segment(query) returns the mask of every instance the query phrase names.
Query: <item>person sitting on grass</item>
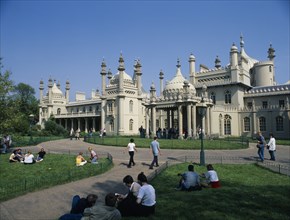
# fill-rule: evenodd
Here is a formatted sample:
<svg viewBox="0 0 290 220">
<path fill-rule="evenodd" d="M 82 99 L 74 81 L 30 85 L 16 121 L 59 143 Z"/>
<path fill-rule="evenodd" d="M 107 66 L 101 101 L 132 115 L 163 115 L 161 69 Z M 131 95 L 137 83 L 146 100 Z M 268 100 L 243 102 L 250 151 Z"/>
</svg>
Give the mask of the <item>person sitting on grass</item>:
<svg viewBox="0 0 290 220">
<path fill-rule="evenodd" d="M 89 147 L 88 150 L 90 153 L 90 162 L 93 164 L 98 164 L 98 160 L 97 162 L 98 158 L 98 157 L 96 153 L 92 148 L 93 147 Z"/>
<path fill-rule="evenodd" d="M 138 176 L 137 179 L 138 179 L 138 183 L 142 186 L 141 187 L 139 190 L 137 197 L 137 201 L 136 201 L 138 205 L 136 211 L 136 216 L 149 216 L 155 213 L 156 196 L 154 187 L 152 185 L 148 184 L 147 178 L 142 171 Z"/>
<path fill-rule="evenodd" d="M 140 187 L 141 187 L 139 183 L 135 182 L 134 181 L 132 177 L 133 176 L 128 175 L 123 178 L 123 183 L 129 188 L 129 192 L 126 195 L 118 194 L 118 205 L 117 207 L 118 209 L 121 213 L 122 217 L 127 216 L 134 216 L 136 210 L 137 204 L 136 202 Z"/>
<path fill-rule="evenodd" d="M 82 166 L 86 164 L 87 162 L 82 155 L 84 153 L 80 152 L 79 152 L 78 156 L 76 158 L 76 166 Z"/>
<path fill-rule="evenodd" d="M 20 148 L 16 150 L 15 154 L 17 158 L 18 158 L 20 162 L 23 162 L 24 161 L 24 157 L 22 153 L 22 151 Z"/>
<path fill-rule="evenodd" d="M 200 189 L 200 180 L 199 175 L 195 172 L 194 171 L 194 166 L 190 164 L 189 166 L 188 164 L 188 171 L 182 174 L 178 174 L 178 176 L 181 176 L 181 179 L 180 179 L 178 188 L 175 189 L 179 190 L 188 190 L 188 191 L 192 190 L 196 190 Z"/>
<path fill-rule="evenodd" d="M 219 178 L 218 177 L 217 172 L 216 172 L 211 164 L 208 164 L 207 167 L 208 172 L 207 170 L 207 172 L 202 174 L 201 177 L 204 177 L 206 180 L 206 182 L 202 182 L 202 186 L 208 188 L 208 187 L 215 188 L 219 188 L 220 186 Z"/>
<path fill-rule="evenodd" d="M 16 162 L 20 162 L 20 161 L 16 155 L 16 151 L 18 150 L 14 150 L 10 156 L 9 158 L 9 162 L 11 163 Z"/>
<path fill-rule="evenodd" d="M 24 162 L 24 164 L 34 164 L 35 162 L 34 155 L 30 152 L 32 151 L 28 151 L 26 155 L 25 153 Z"/>
<path fill-rule="evenodd" d="M 44 149 L 45 148 L 41 148 L 41 149 L 38 153 L 38 155 L 36 161 L 36 162 L 40 162 L 44 160 L 43 159 L 46 153 Z"/>
<path fill-rule="evenodd" d="M 95 205 L 97 198 L 98 200 L 98 196 L 94 194 L 90 194 L 85 198 L 80 198 L 80 196 L 79 195 L 75 195 L 72 200 L 72 206 L 71 210 L 69 214 L 65 214 L 60 217 L 59 220 L 80 220 L 83 216 L 84 210 L 87 208 L 89 208 Z"/>
<path fill-rule="evenodd" d="M 114 193 L 110 193 L 106 195 L 105 200 L 105 204 L 101 204 L 95 205 L 90 208 L 86 208 L 84 211 L 83 216 L 81 220 L 119 220 L 122 218 L 121 214 L 117 208 L 116 209 L 117 197 Z"/>
</svg>

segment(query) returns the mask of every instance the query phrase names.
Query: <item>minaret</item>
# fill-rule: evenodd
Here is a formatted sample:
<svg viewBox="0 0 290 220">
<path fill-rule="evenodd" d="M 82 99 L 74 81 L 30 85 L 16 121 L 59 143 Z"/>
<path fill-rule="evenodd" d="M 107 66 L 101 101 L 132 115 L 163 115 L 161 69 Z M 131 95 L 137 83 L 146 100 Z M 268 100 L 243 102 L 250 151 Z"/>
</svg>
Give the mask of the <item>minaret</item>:
<svg viewBox="0 0 290 220">
<path fill-rule="evenodd" d="M 268 55 L 269 61 L 272 61 L 272 65 L 269 66 L 269 71 L 271 68 L 272 72 L 271 70 L 272 75 L 272 79 L 273 79 L 272 85 L 275 85 L 276 84 L 275 77 L 274 61 L 275 55 L 275 50 L 272 46 L 272 44 L 270 44 L 270 46 L 268 50 Z"/>
<path fill-rule="evenodd" d="M 164 72 L 163 74 L 162 69 L 159 74 L 160 84 L 160 96 L 162 96 L 163 90 L 163 86 Z"/>
<path fill-rule="evenodd" d="M 68 105 L 69 101 L 69 96 L 70 84 L 68 80 L 67 79 L 66 84 L 65 91 L 66 89 L 65 94 L 66 102 Z"/>
<path fill-rule="evenodd" d="M 137 63 L 135 65 L 135 69 L 136 73 L 135 71 L 137 77 L 137 81 L 138 95 L 141 95 L 142 94 L 141 85 L 142 87 L 141 80 L 142 73 L 141 69 L 142 65 L 141 66 L 140 60 L 137 60 Z"/>
<path fill-rule="evenodd" d="M 101 73 L 100 73 L 102 77 L 102 93 L 103 97 L 105 94 L 106 80 L 106 65 L 104 59 L 103 60 L 101 66 L 102 70 L 101 68 Z"/>
<path fill-rule="evenodd" d="M 62 89 L 60 87 L 60 82 L 58 80 L 57 87 L 58 89 Z"/>
<path fill-rule="evenodd" d="M 50 76 L 48 86 L 49 89 L 48 92 L 49 100 L 49 104 L 53 103 L 52 102 L 52 93 L 53 81 Z"/>
<path fill-rule="evenodd" d="M 189 62 L 188 60 L 189 64 L 189 74 L 190 82 L 193 86 L 195 83 L 195 58 L 192 53 L 189 57 Z"/>
<path fill-rule="evenodd" d="M 42 79 L 40 82 L 39 90 L 40 96 L 40 104 L 44 103 L 43 102 L 43 97 L 44 83 Z"/>
<path fill-rule="evenodd" d="M 230 61 L 231 69 L 237 69 L 238 63 L 238 49 L 234 43 L 233 44 L 230 51 Z"/>
<path fill-rule="evenodd" d="M 124 60 L 122 56 L 122 52 L 119 59 L 119 64 L 118 68 L 119 74 L 119 92 L 122 93 L 123 93 L 124 89 L 124 73 L 123 73 L 125 69 L 124 62 Z"/>
<path fill-rule="evenodd" d="M 215 63 L 215 67 L 218 69 L 220 69 L 221 65 L 221 62 L 218 56 L 216 56 Z"/>
</svg>

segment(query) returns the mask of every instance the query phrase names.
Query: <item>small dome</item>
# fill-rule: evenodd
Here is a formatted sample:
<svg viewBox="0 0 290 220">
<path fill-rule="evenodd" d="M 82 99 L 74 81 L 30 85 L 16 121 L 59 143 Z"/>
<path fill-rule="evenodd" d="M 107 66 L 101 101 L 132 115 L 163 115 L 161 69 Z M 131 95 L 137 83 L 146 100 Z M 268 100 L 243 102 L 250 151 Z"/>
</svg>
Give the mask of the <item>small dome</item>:
<svg viewBox="0 0 290 220">
<path fill-rule="evenodd" d="M 124 81 L 130 82 L 133 83 L 132 77 L 128 75 L 125 71 L 123 71 L 123 75 Z M 116 75 L 113 76 L 111 80 L 110 79 L 111 84 L 114 84 L 118 82 L 115 82 L 119 80 L 119 75 L 120 77 L 119 70 Z"/>
<path fill-rule="evenodd" d="M 189 62 L 194 61 L 195 61 L 195 56 L 191 53 L 189 57 Z"/>
<path fill-rule="evenodd" d="M 189 87 L 189 91 L 195 93 L 195 87 L 184 78 L 181 72 L 180 67 L 178 67 L 176 73 L 175 77 L 170 81 L 166 83 L 166 85 L 164 91 L 164 95 L 167 94 L 180 93 L 178 92 L 183 91 L 183 87 L 186 82 L 188 83 Z"/>
<path fill-rule="evenodd" d="M 57 94 L 62 95 L 62 92 L 57 86 L 55 82 L 52 88 L 52 92 L 53 94 Z"/>
<path fill-rule="evenodd" d="M 231 51 L 237 51 L 238 49 L 234 43 L 233 44 L 231 48 Z"/>
</svg>

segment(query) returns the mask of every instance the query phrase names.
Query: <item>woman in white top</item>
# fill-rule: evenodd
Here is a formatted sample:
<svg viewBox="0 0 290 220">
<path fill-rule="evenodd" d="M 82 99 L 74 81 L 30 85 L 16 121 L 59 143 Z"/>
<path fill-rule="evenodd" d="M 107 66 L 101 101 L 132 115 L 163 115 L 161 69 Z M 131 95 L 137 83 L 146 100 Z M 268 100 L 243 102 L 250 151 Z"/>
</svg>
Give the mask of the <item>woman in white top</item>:
<svg viewBox="0 0 290 220">
<path fill-rule="evenodd" d="M 147 178 L 142 171 L 138 176 L 138 181 L 141 186 L 137 197 L 137 201 L 136 201 L 139 205 L 137 209 L 136 217 L 137 216 L 148 216 L 155 213 L 156 196 L 155 191 L 155 190 L 152 185 L 148 184 Z"/>
<path fill-rule="evenodd" d="M 136 146 L 134 142 L 134 140 L 132 137 L 130 140 L 130 143 L 128 143 L 127 147 L 130 157 L 129 161 L 128 168 L 131 168 L 132 163 L 134 167 L 135 165 L 134 158 L 134 154 L 135 150 L 137 152 Z"/>
<path fill-rule="evenodd" d="M 206 187 L 219 188 L 220 186 L 219 178 L 218 177 L 217 172 L 216 172 L 211 164 L 209 164 L 207 165 L 207 169 L 208 171 L 201 176 L 206 178 L 206 183 L 202 183 L 202 186 Z"/>
<path fill-rule="evenodd" d="M 268 145 L 267 143 L 267 147 L 269 151 L 269 153 L 271 158 L 269 159 L 275 161 L 275 157 L 276 145 L 276 141 L 272 133 L 270 135 L 270 139 Z"/>
<path fill-rule="evenodd" d="M 24 162 L 24 164 L 34 164 L 35 162 L 34 156 L 29 150 L 26 155 L 25 153 Z"/>
</svg>

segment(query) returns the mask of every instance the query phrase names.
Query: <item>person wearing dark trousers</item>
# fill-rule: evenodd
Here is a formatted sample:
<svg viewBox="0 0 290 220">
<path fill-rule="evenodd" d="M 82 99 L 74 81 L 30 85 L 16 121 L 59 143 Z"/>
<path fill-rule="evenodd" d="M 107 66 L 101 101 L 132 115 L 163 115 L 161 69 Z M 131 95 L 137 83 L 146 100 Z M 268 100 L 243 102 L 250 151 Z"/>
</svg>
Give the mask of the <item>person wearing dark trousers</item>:
<svg viewBox="0 0 290 220">
<path fill-rule="evenodd" d="M 131 138 L 129 143 L 128 143 L 127 147 L 129 154 L 130 158 L 129 161 L 128 168 L 131 168 L 131 165 L 135 166 L 134 158 L 134 154 L 135 150 L 137 152 L 136 146 L 134 142 L 134 140 L 135 139 Z"/>
<path fill-rule="evenodd" d="M 153 156 L 153 160 L 149 168 L 149 169 L 153 169 L 154 164 L 156 164 L 156 168 L 157 167 L 159 166 L 158 161 L 158 157 L 159 153 L 161 156 L 161 153 L 159 143 L 157 140 L 157 137 L 155 136 L 153 141 L 151 142 L 150 147 L 150 148 L 152 151 Z"/>
</svg>

